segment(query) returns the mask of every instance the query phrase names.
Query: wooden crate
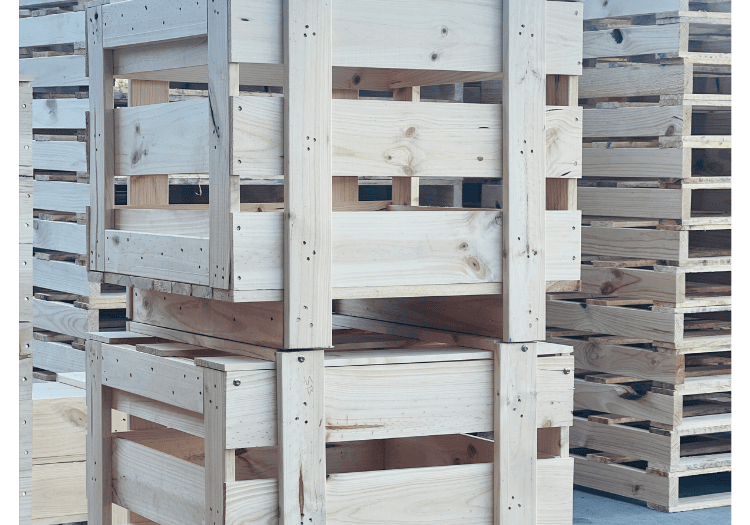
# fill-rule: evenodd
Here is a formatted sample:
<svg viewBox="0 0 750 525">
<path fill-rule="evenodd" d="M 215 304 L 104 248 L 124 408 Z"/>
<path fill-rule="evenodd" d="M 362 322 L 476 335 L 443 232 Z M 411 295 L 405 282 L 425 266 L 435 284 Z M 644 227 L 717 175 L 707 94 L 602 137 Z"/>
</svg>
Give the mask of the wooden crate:
<svg viewBox="0 0 750 525">
<path fill-rule="evenodd" d="M 436 40 L 434 53 L 417 58 L 403 50 L 422 41 L 399 42 L 397 54 L 384 47 L 378 34 L 379 21 L 348 5 L 332 12 L 346 30 L 334 36 L 331 48 L 334 96 L 331 102 L 331 143 L 319 145 L 319 137 L 300 134 L 302 159 L 310 147 L 326 147 L 326 185 L 333 184 L 330 235 L 333 298 L 470 295 L 500 293 L 502 278 L 500 214 L 487 211 L 417 209 L 415 181 L 438 177 L 500 177 L 502 135 L 500 105 L 402 104 L 397 98 L 417 99 L 415 85 L 500 77 L 500 33 L 484 31 L 479 49 L 460 46 L 452 51 Z M 284 97 L 243 95 L 216 84 L 224 114 L 222 151 L 209 127 L 209 104 L 216 119 L 219 101 L 207 99 L 116 109 L 104 132 L 99 155 L 93 155 L 96 183 L 90 247 L 92 279 L 233 302 L 282 301 L 284 285 L 284 214 L 255 212 L 276 208 L 241 202 L 236 188 L 242 179 L 266 180 L 284 174 L 291 129 L 284 128 Z M 89 62 L 91 81 L 101 87 L 104 75 L 136 79 L 205 82 L 208 78 L 206 34 L 214 30 L 201 2 L 170 15 L 178 4 L 144 10 L 145 2 L 134 1 L 91 7 L 109 22 L 95 39 L 96 24 L 90 23 L 89 47 L 95 41 L 112 65 Z M 280 4 L 256 14 L 249 2 L 236 1 L 230 18 L 219 23 L 236 30 L 217 47 L 218 63 L 227 62 L 239 85 L 283 85 L 281 31 Z M 111 185 L 115 177 L 154 177 L 163 173 L 210 173 L 212 203 L 187 207 L 112 206 Z M 547 136 L 546 177 L 565 184 L 580 171 L 580 151 L 573 147 L 580 138 L 580 110 L 567 98 L 546 109 Z M 576 4 L 549 1 L 547 8 L 547 75 L 576 75 L 580 70 L 578 30 L 583 18 Z M 561 282 L 575 290 L 579 276 L 575 260 L 578 214 L 570 207 L 547 212 L 547 280 L 558 290 Z M 393 177 L 398 183 L 391 203 L 360 202 L 350 192 L 354 172 L 361 177 Z M 503 25 L 498 6 L 487 4 L 475 8 L 464 26 L 444 27 L 446 34 L 471 34 L 479 21 L 493 20 L 493 27 Z M 394 100 L 351 100 L 359 89 L 400 90 Z M 300 241 L 303 263 L 313 265 L 328 250 L 309 248 Z M 458 4 L 436 14 L 427 9 L 422 16 L 449 20 L 464 9 Z M 128 20 L 137 16 L 146 25 L 136 31 Z M 403 238 L 405 243 L 394 250 L 393 238 Z M 351 40 L 348 31 L 357 32 L 357 43 Z M 172 155 L 176 143 L 184 154 Z M 485 254 L 482 246 L 499 246 Z"/>
<path fill-rule="evenodd" d="M 249 357 L 246 350 L 218 350 L 175 342 L 141 343 L 121 337 L 115 345 L 90 340 L 87 355 L 87 378 L 91 407 L 89 427 L 100 462 L 89 464 L 93 476 L 105 475 L 104 483 L 90 482 L 89 494 L 104 494 L 104 503 L 98 512 L 109 512 L 113 503 L 158 523 L 231 523 L 240 518 L 263 522 L 276 519 L 285 497 L 277 469 L 288 469 L 299 486 L 300 469 L 312 468 L 307 462 L 289 464 L 283 459 L 295 433 L 317 435 L 315 449 L 322 453 L 314 487 L 304 484 L 304 497 L 319 501 L 321 506 L 303 517 L 314 521 L 370 523 L 375 518 L 393 523 L 439 520 L 446 523 L 491 523 L 493 514 L 493 462 L 497 468 L 498 444 L 466 433 L 497 430 L 496 389 L 503 351 L 494 340 L 485 339 L 496 351 L 467 348 L 353 330 L 335 332 L 333 349 L 313 356 L 304 352 L 275 352 L 271 360 Z M 535 504 L 539 523 L 570 523 L 572 518 L 572 460 L 567 457 L 567 431 L 572 419 L 573 358 L 568 347 L 540 342 L 531 349 L 537 378 L 535 395 L 511 403 L 536 423 L 536 504 L 533 494 L 515 494 L 514 504 Z M 113 408 L 158 424 L 156 429 L 100 434 Z M 301 397 L 294 386 L 300 380 L 306 386 Z M 96 339 L 111 340 L 107 334 L 95 334 Z M 325 499 L 313 494 L 322 489 Z"/>
<path fill-rule="evenodd" d="M 262 368 L 241 372 L 267 376 L 263 427 L 243 417 L 239 434 L 230 428 L 233 402 L 209 387 L 222 384 L 227 397 L 251 379 L 227 378 L 233 373 L 124 348 L 130 334 L 98 335 L 87 362 L 91 404 L 89 459 L 89 520 L 107 522 L 114 492 L 125 507 L 150 519 L 173 522 L 229 523 L 250 504 L 256 516 L 278 515 L 280 523 L 334 521 L 354 485 L 333 483 L 355 472 L 367 483 L 393 483 L 390 473 L 375 481 L 367 471 L 325 473 L 326 441 L 396 439 L 495 430 L 492 475 L 480 477 L 487 499 L 473 519 L 462 504 L 455 523 L 569 521 L 568 494 L 546 498 L 554 513 L 537 505 L 536 496 L 545 481 L 536 475 L 538 418 L 528 412 L 545 376 L 536 366 L 537 342 L 545 338 L 545 289 L 579 289 L 580 213 L 572 205 L 581 168 L 581 121 L 576 78 L 581 68 L 582 6 L 577 3 L 516 0 L 442 3 L 412 0 L 371 7 L 354 0 L 333 5 L 325 0 L 260 3 L 244 0 L 154 2 L 143 0 L 110 3 L 105 0 L 86 5 L 92 131 L 89 136 L 92 193 L 88 249 L 90 282 L 128 286 L 128 329 L 133 336 L 201 346 L 200 352 L 232 352 Z M 427 340 L 429 354 L 437 344 L 486 351 L 485 358 L 458 361 L 492 366 L 499 396 L 511 404 L 487 405 L 490 417 L 463 427 L 461 414 L 443 413 L 451 421 L 429 431 L 430 418 L 407 421 L 376 401 L 378 422 L 351 429 L 353 388 L 336 395 L 336 371 L 325 365 L 325 349 L 337 349 L 335 329 L 366 330 L 389 336 L 357 344 L 373 353 L 355 372 L 372 372 L 382 364 L 386 380 L 393 373 L 439 365 L 402 361 L 410 353 L 384 340 Z M 203 465 L 189 465 L 189 505 L 165 507 L 142 491 L 158 478 L 135 486 L 118 454 L 135 450 L 140 462 L 149 460 L 140 443 L 104 438 L 112 403 L 126 403 L 128 414 L 196 434 L 197 415 L 202 413 Z M 504 210 L 419 206 L 419 181 L 503 178 Z M 169 102 L 147 93 L 132 107 L 115 108 L 110 82 L 119 77 L 134 82 L 208 84 L 208 97 Z M 502 79 L 504 104 L 419 103 L 420 87 Z M 169 373 L 161 374 L 153 391 L 127 389 L 128 378 L 101 374 L 121 351 L 135 362 L 183 366 L 172 391 L 159 391 Z M 277 474 L 259 485 L 236 477 L 238 469 L 227 451 L 277 445 Z M 155 201 L 171 173 L 199 177 L 208 173 L 208 203 L 177 205 Z M 262 183 L 284 179 L 284 202 L 250 202 L 242 190 L 242 179 Z M 359 201 L 360 180 L 392 179 L 390 201 Z M 413 521 L 414 508 L 372 502 L 395 523 Z M 430 481 L 417 479 L 408 499 L 430 498 L 431 512 L 439 512 Z M 116 177 L 128 177 L 132 196 L 128 206 L 114 205 Z M 147 408 L 174 401 L 166 392 L 196 403 L 149 417 Z M 399 405 L 419 406 L 424 389 L 399 393 Z M 339 405 L 349 419 L 323 425 Z M 449 465 L 421 464 L 428 476 Z M 571 367 L 554 369 L 562 381 L 569 381 Z M 565 447 L 562 431 L 551 430 L 553 442 Z M 269 490 L 258 504 L 248 489 Z M 184 480 L 183 466 L 162 471 Z M 232 441 L 248 431 L 260 442 Z M 550 407 L 563 403 L 557 390 L 550 393 Z M 451 383 L 472 376 L 451 370 Z M 260 93 L 239 86 L 269 86 Z M 394 323 L 393 312 L 412 313 Z M 362 92 L 388 91 L 386 99 Z M 344 313 L 359 309 L 366 313 L 355 317 Z M 548 419 L 543 426 L 563 427 Z"/>
</svg>

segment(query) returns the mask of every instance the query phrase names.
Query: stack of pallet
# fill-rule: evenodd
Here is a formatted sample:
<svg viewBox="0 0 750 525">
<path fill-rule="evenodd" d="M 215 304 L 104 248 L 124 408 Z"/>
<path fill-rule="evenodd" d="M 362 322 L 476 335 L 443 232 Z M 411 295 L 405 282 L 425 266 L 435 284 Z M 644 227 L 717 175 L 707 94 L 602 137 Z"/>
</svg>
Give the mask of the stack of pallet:
<svg viewBox="0 0 750 525">
<path fill-rule="evenodd" d="M 34 75 L 33 127 L 34 131 L 34 209 L 33 232 L 34 254 L 34 368 L 54 373 L 84 372 L 84 343 L 87 332 L 124 328 L 125 290 L 88 282 L 86 271 L 87 258 L 86 211 L 90 198 L 86 144 L 88 100 L 88 80 L 85 74 L 85 14 L 80 1 L 21 1 L 20 38 L 20 72 Z"/>
<path fill-rule="evenodd" d="M 547 306 L 550 341 L 576 346 L 576 415 L 570 443 L 576 454 L 576 483 L 644 501 L 652 508 L 670 512 L 731 504 L 728 484 L 731 468 L 731 119 L 730 2 L 692 2 L 672 0 L 644 2 L 591 0 L 585 3 L 584 68 L 579 89 L 584 108 L 584 174 L 578 196 L 585 223 L 582 235 L 582 293 L 575 296 L 551 296 Z M 704 493 L 689 492 L 695 485 L 704 485 Z"/>
<path fill-rule="evenodd" d="M 582 7 L 577 3 L 515 0 L 500 2 L 362 1 L 140 0 L 112 3 L 89 3 L 86 11 L 92 131 L 90 135 L 91 190 L 89 280 L 128 286 L 128 333 L 93 333 L 86 350 L 88 414 L 88 521 L 106 524 L 117 505 L 130 511 L 129 522 L 212 524 L 248 522 L 355 523 L 547 523 L 569 525 L 572 520 L 572 459 L 568 457 L 568 429 L 572 421 L 573 358 L 569 346 L 545 343 L 545 289 L 576 289 L 580 283 L 580 213 L 572 208 L 546 208 L 545 179 L 560 179 L 581 157 L 581 113 L 569 97 L 581 68 Z M 503 177 L 503 211 L 425 207 L 418 200 L 419 179 Z M 184 205 L 138 202 L 114 206 L 116 177 L 163 188 L 165 174 L 199 175 L 209 172 L 207 203 Z M 208 98 L 167 102 L 153 99 L 132 107 L 115 108 L 111 80 L 125 77 L 132 81 L 208 83 Z M 420 103 L 420 86 L 502 79 L 504 104 Z M 284 202 L 248 201 L 241 180 L 265 180 L 283 174 Z M 359 200 L 359 177 L 393 178 L 389 203 Z M 112 436 L 113 408 L 145 423 Z M 392 92 L 388 98 L 360 100 L 363 90 Z M 284 92 L 254 93 L 239 86 L 282 87 Z M 546 106 L 547 90 L 560 86 L 553 106 Z M 494 430 L 494 442 L 468 434 Z"/>
</svg>

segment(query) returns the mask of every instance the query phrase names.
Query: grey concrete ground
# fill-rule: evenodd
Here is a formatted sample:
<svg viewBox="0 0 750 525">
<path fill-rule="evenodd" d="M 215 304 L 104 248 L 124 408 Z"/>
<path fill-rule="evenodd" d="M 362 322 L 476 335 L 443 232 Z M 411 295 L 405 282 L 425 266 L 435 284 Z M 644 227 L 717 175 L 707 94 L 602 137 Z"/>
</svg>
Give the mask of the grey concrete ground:
<svg viewBox="0 0 750 525">
<path fill-rule="evenodd" d="M 573 525 L 722 525 L 729 525 L 731 521 L 731 507 L 725 507 L 668 514 L 646 508 L 645 503 L 626 498 L 615 496 L 583 487 L 576 486 L 574 492 L 574 514 Z"/>
</svg>

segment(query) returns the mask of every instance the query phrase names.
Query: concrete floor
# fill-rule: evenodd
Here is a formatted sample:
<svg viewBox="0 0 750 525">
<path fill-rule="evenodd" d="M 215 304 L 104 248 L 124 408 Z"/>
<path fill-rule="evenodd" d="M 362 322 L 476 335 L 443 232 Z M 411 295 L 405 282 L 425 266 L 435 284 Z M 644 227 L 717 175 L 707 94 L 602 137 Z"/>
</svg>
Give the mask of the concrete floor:
<svg viewBox="0 0 750 525">
<path fill-rule="evenodd" d="M 641 502 L 582 487 L 576 486 L 574 492 L 574 514 L 573 525 L 731 525 L 731 507 L 726 507 L 669 514 L 649 509 Z"/>
</svg>

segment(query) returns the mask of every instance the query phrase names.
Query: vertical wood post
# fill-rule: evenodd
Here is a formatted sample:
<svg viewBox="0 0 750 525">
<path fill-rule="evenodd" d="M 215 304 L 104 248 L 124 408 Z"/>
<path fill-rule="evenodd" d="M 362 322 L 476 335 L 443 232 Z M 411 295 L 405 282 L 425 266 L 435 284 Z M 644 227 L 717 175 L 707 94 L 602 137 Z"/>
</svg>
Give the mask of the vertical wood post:
<svg viewBox="0 0 750 525">
<path fill-rule="evenodd" d="M 284 69 L 284 155 L 285 177 L 284 286 L 284 349 L 330 348 L 332 344 L 331 237 L 332 203 L 331 150 L 331 108 L 332 86 L 331 45 L 331 0 L 283 0 Z"/>
<path fill-rule="evenodd" d="M 111 463 L 112 457 L 111 444 L 112 412 L 111 389 L 102 385 L 102 354 L 100 342 L 90 340 L 86 341 L 86 389 L 87 405 L 86 466 L 87 478 L 86 482 L 88 522 L 94 525 L 112 525 L 112 504 Z"/>
<path fill-rule="evenodd" d="M 502 0 L 503 29 L 503 160 L 503 342 L 496 349 L 494 372 L 495 394 L 494 521 L 496 525 L 535 525 L 537 520 L 536 487 L 537 436 L 536 429 L 536 359 L 537 345 L 532 342 L 545 339 L 545 296 L 546 286 L 545 263 L 546 156 L 545 108 L 546 102 L 545 34 L 546 0 Z"/>
<path fill-rule="evenodd" d="M 205 514 L 204 525 L 223 525 L 225 518 L 225 483 L 235 481 L 235 457 L 234 450 L 226 448 L 226 373 L 206 368 L 204 372 L 204 392 L 203 396 L 204 404 L 205 442 Z"/>
<path fill-rule="evenodd" d="M 546 170 L 545 107 L 545 28 L 546 0 L 503 0 L 503 248 L 503 341 L 508 342 L 522 342 L 545 340 L 545 174 Z"/>
<path fill-rule="evenodd" d="M 276 361 L 277 377 L 279 489 L 279 525 L 294 525 L 301 523 L 312 525 L 320 525 L 326 522 L 325 492 L 326 488 L 326 464 L 324 402 L 324 350 L 278 352 Z"/>
<path fill-rule="evenodd" d="M 89 266 L 92 271 L 105 271 L 105 230 L 114 227 L 114 97 L 113 74 L 113 55 L 111 50 L 105 50 L 103 46 L 103 26 L 102 5 L 87 8 L 86 15 L 88 45 L 90 132 L 89 144 L 90 152 L 90 173 L 91 211 L 89 215 Z"/>
<path fill-rule="evenodd" d="M 229 0 L 209 0 L 208 5 L 208 14 L 209 126 L 210 131 L 209 144 L 209 282 L 212 287 L 226 289 L 230 288 L 232 223 L 231 214 L 239 211 L 239 188 L 238 177 L 232 176 L 232 120 L 231 97 L 239 96 L 239 64 L 230 62 L 230 32 Z"/>
</svg>

